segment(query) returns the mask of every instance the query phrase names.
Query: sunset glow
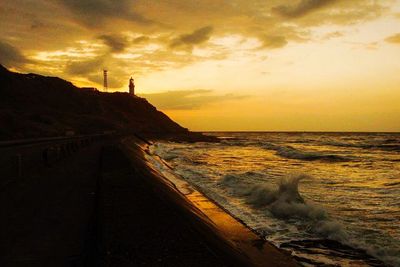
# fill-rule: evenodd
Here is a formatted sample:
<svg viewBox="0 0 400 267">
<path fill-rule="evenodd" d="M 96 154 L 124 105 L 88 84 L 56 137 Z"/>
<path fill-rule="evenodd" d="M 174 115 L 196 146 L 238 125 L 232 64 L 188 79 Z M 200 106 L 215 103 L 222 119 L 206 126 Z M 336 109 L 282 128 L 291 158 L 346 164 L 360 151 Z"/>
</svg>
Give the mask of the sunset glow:
<svg viewBox="0 0 400 267">
<path fill-rule="evenodd" d="M 297 131 L 400 131 L 400 1 L 345 0 L 252 1 L 242 0 L 224 1 L 220 0 L 186 1 L 172 0 L 160 1 L 96 0 L 88 1 L 60 0 L 55 1 L 37 0 L 18 0 L 0 2 L 0 63 L 16 71 L 37 73 L 64 78 L 79 86 L 90 86 L 102 89 L 102 69 L 108 68 L 110 91 L 127 91 L 129 77 L 134 74 L 137 93 L 187 128 L 200 131 L 214 130 Z"/>
</svg>

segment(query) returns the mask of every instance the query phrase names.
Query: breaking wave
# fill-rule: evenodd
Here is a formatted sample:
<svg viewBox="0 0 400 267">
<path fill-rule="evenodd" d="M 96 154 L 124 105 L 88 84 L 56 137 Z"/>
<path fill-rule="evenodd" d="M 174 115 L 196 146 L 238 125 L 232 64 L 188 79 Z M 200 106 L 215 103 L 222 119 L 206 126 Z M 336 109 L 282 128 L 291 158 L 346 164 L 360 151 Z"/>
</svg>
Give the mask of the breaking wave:
<svg viewBox="0 0 400 267">
<path fill-rule="evenodd" d="M 325 209 L 318 205 L 304 199 L 301 195 L 298 188 L 301 180 L 306 179 L 314 179 L 310 176 L 305 174 L 293 175 L 281 178 L 275 187 L 266 184 L 252 185 L 247 183 L 249 176 L 257 176 L 262 174 L 252 172 L 237 174 L 230 174 L 226 175 L 218 182 L 219 186 L 235 197 L 243 199 L 246 204 L 255 209 L 263 211 L 268 215 L 284 220 L 295 221 L 303 225 L 302 229 L 322 238 L 311 241 L 316 244 L 306 247 L 298 247 L 298 249 L 306 250 L 311 254 L 313 249 L 317 250 L 313 253 L 327 253 L 327 255 L 333 255 L 339 251 L 342 257 L 362 260 L 373 266 L 380 266 L 384 265 L 381 261 L 376 259 L 382 259 L 393 264 L 396 267 L 399 263 L 395 249 L 386 248 L 382 248 L 366 243 L 358 238 L 354 239 L 354 236 L 349 235 L 342 224 L 331 218 Z M 310 242 L 306 240 L 297 240 L 282 244 L 282 246 L 293 246 L 289 243 L 304 242 Z M 320 252 L 326 248 L 330 251 Z M 325 244 L 331 244 L 329 247 Z"/>
<path fill-rule="evenodd" d="M 277 186 L 273 187 L 267 184 L 249 185 L 245 182 L 244 176 L 249 175 L 255 175 L 251 172 L 237 175 L 233 174 L 225 175 L 218 184 L 231 194 L 244 200 L 249 205 L 254 208 L 259 209 L 271 214 L 275 217 L 282 219 L 297 219 L 309 222 L 311 227 L 310 230 L 314 233 L 326 238 L 342 241 L 347 238 L 346 234 L 340 224 L 330 219 L 326 211 L 321 207 L 304 199 L 300 194 L 298 188 L 300 181 L 307 178 L 310 180 L 311 176 L 303 174 L 284 177 L 280 179 Z"/>
<path fill-rule="evenodd" d="M 394 225 L 398 217 L 392 210 L 397 210 L 398 199 L 396 195 L 400 185 L 397 168 L 389 168 L 400 160 L 395 151 L 400 148 L 400 140 L 398 134 L 392 138 L 366 138 L 324 135 L 312 136 L 308 138 L 273 134 L 261 134 L 254 137 L 223 138 L 219 144 L 204 145 L 160 144 L 152 147 L 154 151 L 171 165 L 175 173 L 194 185 L 235 217 L 239 219 L 256 232 L 277 246 L 292 252 L 299 261 L 308 265 L 352 266 L 346 263 L 362 263 L 369 266 L 385 266 L 379 259 L 392 266 L 400 266 L 399 247 L 397 231 L 395 226 L 388 226 L 392 220 Z M 286 173 L 304 171 L 316 177 L 302 174 L 284 176 Z M 364 186 L 364 179 L 374 181 L 371 186 Z M 381 203 L 389 203 L 388 208 L 380 207 Z M 395 235 L 390 237 L 385 231 L 393 231 Z M 345 161 L 352 161 L 344 164 L 333 164 Z M 373 193 L 373 199 L 369 199 L 369 192 Z M 318 203 L 312 202 L 314 196 Z M 313 166 L 317 161 L 319 166 Z"/>
<path fill-rule="evenodd" d="M 331 162 L 340 162 L 347 161 L 350 159 L 337 155 L 331 154 L 327 154 L 320 152 L 301 151 L 290 146 L 279 146 L 274 144 L 268 143 L 261 146 L 265 149 L 271 150 L 275 150 L 277 155 L 278 155 L 285 158 L 312 161 L 318 160 L 322 161 Z"/>
</svg>

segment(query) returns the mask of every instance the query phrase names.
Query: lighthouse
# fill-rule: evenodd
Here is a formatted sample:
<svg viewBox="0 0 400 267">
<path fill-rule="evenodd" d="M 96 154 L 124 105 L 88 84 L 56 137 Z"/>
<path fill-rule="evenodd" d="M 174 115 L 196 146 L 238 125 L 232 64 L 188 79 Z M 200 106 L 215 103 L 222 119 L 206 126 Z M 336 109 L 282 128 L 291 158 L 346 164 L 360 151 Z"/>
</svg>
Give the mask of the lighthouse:
<svg viewBox="0 0 400 267">
<path fill-rule="evenodd" d="M 129 94 L 134 96 L 135 94 L 135 88 L 134 79 L 131 77 L 129 81 Z"/>
</svg>

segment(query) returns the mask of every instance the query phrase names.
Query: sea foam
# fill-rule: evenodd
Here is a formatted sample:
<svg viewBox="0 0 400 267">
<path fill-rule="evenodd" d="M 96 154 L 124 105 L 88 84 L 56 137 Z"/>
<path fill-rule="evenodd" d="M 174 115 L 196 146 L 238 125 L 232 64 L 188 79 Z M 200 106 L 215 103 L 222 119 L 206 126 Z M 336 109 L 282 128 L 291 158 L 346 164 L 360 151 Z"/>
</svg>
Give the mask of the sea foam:
<svg viewBox="0 0 400 267">
<path fill-rule="evenodd" d="M 244 199 L 245 203 L 256 209 L 261 209 L 277 218 L 284 219 L 294 219 L 306 221 L 310 224 L 309 230 L 320 235 L 321 237 L 334 239 L 342 242 L 347 236 L 341 225 L 335 221 L 330 219 L 326 210 L 322 207 L 304 199 L 299 192 L 299 184 L 302 179 L 312 179 L 310 175 L 303 174 L 289 175 L 280 179 L 275 187 L 268 184 L 247 185 L 245 175 L 254 175 L 251 171 L 243 174 L 230 174 L 226 175 L 220 180 L 218 184 L 231 194 L 237 197 Z"/>
<path fill-rule="evenodd" d="M 383 224 L 369 206 L 364 206 L 365 197 L 371 190 L 376 195 L 384 194 L 379 203 L 389 203 L 387 210 L 379 206 L 379 211 L 394 210 L 398 202 L 396 194 L 398 187 L 397 173 L 392 168 L 387 173 L 388 178 L 371 169 L 370 162 L 385 163 L 377 166 L 383 170 L 400 159 L 393 152 L 382 154 L 382 150 L 394 152 L 399 141 L 398 137 L 386 141 L 355 138 L 348 139 L 327 135 L 302 137 L 275 134 L 260 134 L 254 137 L 250 136 L 225 140 L 218 144 L 206 144 L 196 145 L 163 143 L 155 151 L 172 165 L 175 172 L 222 206 L 235 217 L 276 245 L 283 247 L 287 244 L 297 244 L 295 247 L 288 245 L 293 253 L 307 259 L 313 259 L 320 263 L 346 265 L 346 261 L 371 263 L 365 253 L 373 256 L 392 266 L 400 266 L 398 240 L 385 234 L 385 229 L 391 229 L 396 234 L 395 227 L 386 227 L 387 221 L 395 221 L 395 213 L 388 213 Z M 362 185 L 360 174 L 366 174 L 382 186 L 379 190 Z M 359 206 L 373 214 L 367 216 L 350 211 L 355 206 L 354 211 L 359 211 Z M 352 161 L 338 169 L 334 162 Z M 301 170 L 309 174 L 284 175 Z M 374 221 L 363 221 L 364 217 L 374 219 Z M 266 153 L 266 150 L 273 151 L 276 156 Z M 315 168 L 313 161 L 318 161 L 318 168 Z M 382 266 L 381 262 L 371 266 Z M 253 157 L 249 152 L 256 152 Z M 296 145 L 304 142 L 307 145 Z M 377 229 L 372 234 L 371 229 Z M 348 245 L 342 247 L 338 244 Z"/>
</svg>

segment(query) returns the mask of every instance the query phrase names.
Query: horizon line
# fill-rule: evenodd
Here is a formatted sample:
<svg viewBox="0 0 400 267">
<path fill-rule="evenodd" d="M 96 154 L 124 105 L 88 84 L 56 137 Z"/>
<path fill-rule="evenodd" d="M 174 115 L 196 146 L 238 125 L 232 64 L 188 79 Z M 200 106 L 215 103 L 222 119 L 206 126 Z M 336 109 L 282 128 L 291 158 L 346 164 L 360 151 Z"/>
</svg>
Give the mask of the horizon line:
<svg viewBox="0 0 400 267">
<path fill-rule="evenodd" d="M 204 131 L 192 130 L 192 132 L 209 133 L 380 133 L 387 134 L 385 133 L 392 134 L 400 134 L 400 131 L 321 131 L 291 130 L 236 130 L 210 130 Z"/>
</svg>

